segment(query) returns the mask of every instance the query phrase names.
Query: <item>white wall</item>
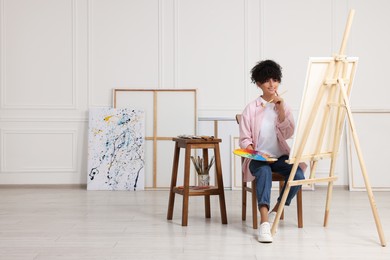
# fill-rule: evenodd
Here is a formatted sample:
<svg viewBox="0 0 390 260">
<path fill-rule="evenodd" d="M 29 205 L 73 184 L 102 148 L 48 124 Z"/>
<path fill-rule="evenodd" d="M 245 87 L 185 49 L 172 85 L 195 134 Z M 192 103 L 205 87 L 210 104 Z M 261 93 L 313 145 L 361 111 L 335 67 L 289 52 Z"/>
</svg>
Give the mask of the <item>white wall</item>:
<svg viewBox="0 0 390 260">
<path fill-rule="evenodd" d="M 390 36 L 387 32 L 390 18 L 386 13 L 390 6 L 389 1 L 339 0 L 168 0 L 0 0 L 0 92 L 0 184 L 86 184 L 88 107 L 112 106 L 112 88 L 198 88 L 199 118 L 232 118 L 260 93 L 249 81 L 249 71 L 258 60 L 269 58 L 278 61 L 284 68 L 283 88 L 288 90 L 285 96 L 297 115 L 302 94 L 308 58 L 312 56 L 330 56 L 338 51 L 349 10 L 355 8 L 356 14 L 347 51 L 348 55 L 361 57 L 351 102 L 353 111 L 360 114 L 381 114 L 381 120 L 389 120 L 390 106 L 387 100 L 390 93 L 385 76 L 389 69 L 386 61 L 389 56 Z M 237 126 L 234 121 L 222 121 L 223 165 L 226 186 L 230 188 L 230 135 L 237 135 Z M 366 160 L 379 169 L 386 169 L 385 156 L 379 147 L 367 146 L 361 147 L 366 153 Z M 336 172 L 340 176 L 337 185 L 348 185 L 348 175 L 346 146 L 344 142 Z M 359 117 L 358 132 L 380 128 L 380 120 L 365 124 L 364 117 Z M 390 142 L 386 128 L 377 135 L 360 137 L 372 139 L 388 146 Z M 213 133 L 214 124 L 200 120 L 199 133 Z M 327 173 L 328 164 L 324 161 L 319 168 L 319 175 Z M 390 187 L 390 178 L 379 180 L 379 185 Z"/>
</svg>

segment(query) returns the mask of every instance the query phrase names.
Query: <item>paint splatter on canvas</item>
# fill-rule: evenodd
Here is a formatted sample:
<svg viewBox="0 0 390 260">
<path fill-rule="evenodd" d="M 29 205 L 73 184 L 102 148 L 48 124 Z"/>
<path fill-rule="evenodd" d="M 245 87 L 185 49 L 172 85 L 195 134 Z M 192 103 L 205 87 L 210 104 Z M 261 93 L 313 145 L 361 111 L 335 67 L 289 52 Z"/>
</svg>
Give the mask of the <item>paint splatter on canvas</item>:
<svg viewBox="0 0 390 260">
<path fill-rule="evenodd" d="M 89 115 L 88 173 L 87 190 L 144 190 L 144 169 L 145 163 L 144 159 L 145 129 L 145 122 L 144 111 L 135 109 L 125 108 L 120 109 L 110 108 L 91 108 Z"/>
</svg>

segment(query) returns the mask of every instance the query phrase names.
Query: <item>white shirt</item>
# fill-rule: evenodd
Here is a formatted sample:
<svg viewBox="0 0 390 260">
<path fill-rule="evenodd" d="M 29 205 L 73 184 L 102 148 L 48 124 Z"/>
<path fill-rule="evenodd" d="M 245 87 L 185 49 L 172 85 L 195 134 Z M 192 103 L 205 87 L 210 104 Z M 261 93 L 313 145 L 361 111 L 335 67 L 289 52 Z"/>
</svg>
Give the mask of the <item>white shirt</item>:
<svg viewBox="0 0 390 260">
<path fill-rule="evenodd" d="M 274 108 L 276 104 L 267 102 L 261 98 L 261 101 L 266 105 L 263 112 L 264 116 L 260 128 L 260 133 L 258 139 L 256 150 L 274 157 L 278 158 L 283 155 L 283 154 L 278 145 L 278 143 L 275 126 L 275 120 L 277 120 L 277 113 Z"/>
</svg>

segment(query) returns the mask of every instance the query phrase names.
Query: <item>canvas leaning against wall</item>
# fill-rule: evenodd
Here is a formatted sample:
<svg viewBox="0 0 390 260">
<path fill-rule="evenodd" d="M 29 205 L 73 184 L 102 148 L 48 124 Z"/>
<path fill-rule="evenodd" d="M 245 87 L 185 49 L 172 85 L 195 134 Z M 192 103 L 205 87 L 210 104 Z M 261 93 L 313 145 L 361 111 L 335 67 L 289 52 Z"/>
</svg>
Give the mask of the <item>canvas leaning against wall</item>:
<svg viewBox="0 0 390 260">
<path fill-rule="evenodd" d="M 144 190 L 144 167 L 145 121 L 144 110 L 125 108 L 118 109 L 114 108 L 92 108 L 89 113 L 88 175 L 87 180 L 87 190 Z"/>
</svg>

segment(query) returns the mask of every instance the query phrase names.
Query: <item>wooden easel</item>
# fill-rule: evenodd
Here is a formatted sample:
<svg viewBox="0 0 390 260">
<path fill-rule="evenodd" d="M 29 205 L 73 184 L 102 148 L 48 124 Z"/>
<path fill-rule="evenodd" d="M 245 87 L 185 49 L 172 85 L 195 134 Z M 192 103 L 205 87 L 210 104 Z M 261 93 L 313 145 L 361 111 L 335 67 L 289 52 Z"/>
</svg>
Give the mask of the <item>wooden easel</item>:
<svg viewBox="0 0 390 260">
<path fill-rule="evenodd" d="M 293 163 L 293 167 L 287 183 L 285 191 L 281 199 L 279 208 L 273 225 L 271 231 L 274 236 L 291 186 L 316 183 L 319 182 L 328 182 L 327 196 L 324 220 L 324 226 L 327 227 L 333 187 L 333 183 L 337 178 L 334 174 L 336 161 L 342 132 L 344 126 L 345 116 L 347 115 L 361 169 L 375 221 L 380 240 L 381 246 L 387 246 L 374 199 L 374 197 L 368 177 L 353 119 L 349 101 L 349 97 L 352 84 L 346 77 L 347 72 L 345 50 L 355 10 L 351 10 L 347 22 L 340 51 L 328 65 L 326 76 L 317 94 L 316 99 L 305 127 L 301 142 L 292 158 L 290 153 L 289 163 Z M 304 151 L 307 144 L 308 138 L 319 110 L 321 102 L 325 97 L 325 91 L 328 95 L 325 109 L 321 119 L 321 128 L 316 137 L 316 147 L 314 154 L 305 154 Z M 325 178 L 314 178 L 318 160 L 326 157 L 331 159 L 329 177 Z M 310 179 L 294 181 L 299 162 L 310 160 L 311 168 Z M 331 147 L 331 151 L 326 154 L 320 152 L 323 142 L 326 129 L 330 125 L 335 127 Z M 330 114 L 336 110 L 336 117 L 331 118 Z"/>
</svg>

